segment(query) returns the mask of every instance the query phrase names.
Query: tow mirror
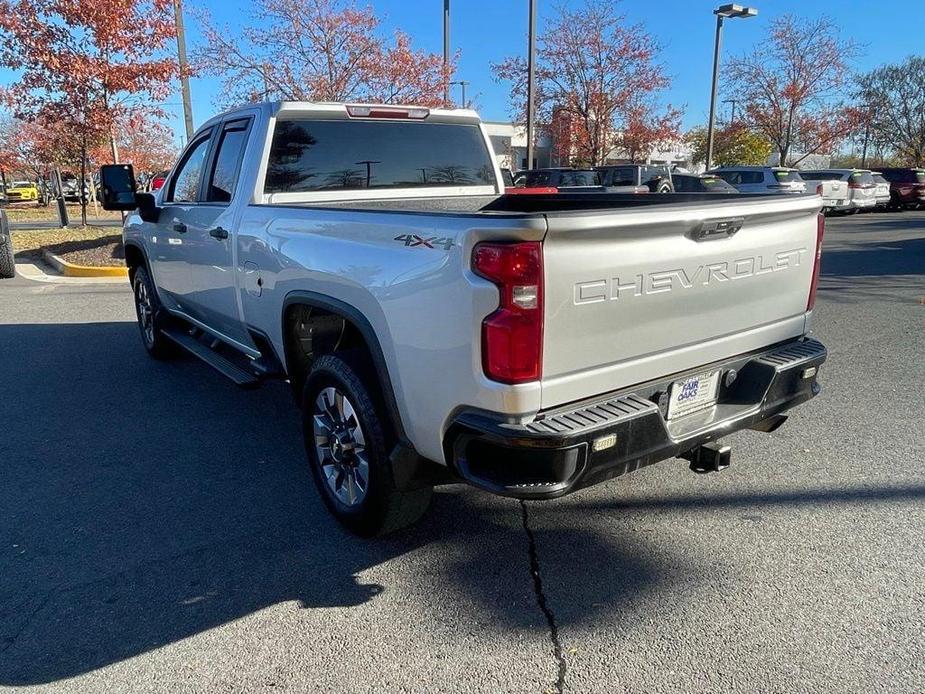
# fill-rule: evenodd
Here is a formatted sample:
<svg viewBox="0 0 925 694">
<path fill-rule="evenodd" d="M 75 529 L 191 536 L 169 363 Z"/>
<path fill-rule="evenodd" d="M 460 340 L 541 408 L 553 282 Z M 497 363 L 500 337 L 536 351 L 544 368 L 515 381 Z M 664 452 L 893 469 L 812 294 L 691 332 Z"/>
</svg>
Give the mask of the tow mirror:
<svg viewBox="0 0 925 694">
<path fill-rule="evenodd" d="M 135 210 L 138 206 L 137 188 L 134 175 L 133 166 L 126 164 L 103 165 L 100 170 L 101 192 L 102 205 L 105 210 L 128 211 Z"/>
</svg>

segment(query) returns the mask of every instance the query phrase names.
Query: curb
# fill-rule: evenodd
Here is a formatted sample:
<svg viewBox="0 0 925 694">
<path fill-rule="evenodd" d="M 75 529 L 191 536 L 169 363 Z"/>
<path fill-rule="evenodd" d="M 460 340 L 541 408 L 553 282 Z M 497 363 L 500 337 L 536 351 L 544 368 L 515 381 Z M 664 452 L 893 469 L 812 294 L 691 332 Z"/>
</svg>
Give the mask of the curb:
<svg viewBox="0 0 925 694">
<path fill-rule="evenodd" d="M 64 276 L 73 277 L 128 277 L 128 268 L 123 266 L 106 267 L 102 266 L 86 266 L 69 263 L 47 250 L 43 249 L 42 254 L 44 259 L 53 267 Z"/>
</svg>

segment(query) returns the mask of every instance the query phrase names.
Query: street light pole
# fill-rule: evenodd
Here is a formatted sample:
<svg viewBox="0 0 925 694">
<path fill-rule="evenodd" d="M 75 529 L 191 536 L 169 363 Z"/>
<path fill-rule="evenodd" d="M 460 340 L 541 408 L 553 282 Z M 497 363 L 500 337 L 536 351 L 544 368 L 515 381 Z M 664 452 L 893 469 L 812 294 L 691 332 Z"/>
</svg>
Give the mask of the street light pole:
<svg viewBox="0 0 925 694">
<path fill-rule="evenodd" d="M 725 18 L 745 18 L 757 16 L 757 9 L 736 4 L 726 4 L 713 11 L 716 16 L 716 28 L 709 117 L 706 158 L 706 169 L 710 170 L 712 163 L 714 139 L 715 115 L 721 52 L 722 32 Z"/>
<path fill-rule="evenodd" d="M 445 108 L 449 103 L 449 62 L 450 42 L 449 33 L 450 29 L 449 25 L 450 19 L 450 0 L 444 0 L 443 23 L 443 58 L 444 80 L 444 85 L 443 104 Z"/>
<path fill-rule="evenodd" d="M 174 0 L 175 19 L 178 51 L 178 61 L 180 73 L 181 89 L 184 112 L 185 127 L 187 139 L 192 138 L 194 132 L 189 81 L 189 76 L 182 5 L 182 0 Z"/>
<path fill-rule="evenodd" d="M 466 108 L 468 107 L 466 99 L 466 86 L 470 84 L 470 81 L 461 80 L 457 81 L 450 82 L 450 85 L 457 85 L 461 87 L 461 107 Z"/>
<path fill-rule="evenodd" d="M 526 134 L 527 138 L 527 156 L 526 169 L 533 169 L 534 163 L 534 131 L 535 109 L 535 44 L 536 22 L 536 0 L 529 0 L 528 50 L 527 110 Z"/>
</svg>

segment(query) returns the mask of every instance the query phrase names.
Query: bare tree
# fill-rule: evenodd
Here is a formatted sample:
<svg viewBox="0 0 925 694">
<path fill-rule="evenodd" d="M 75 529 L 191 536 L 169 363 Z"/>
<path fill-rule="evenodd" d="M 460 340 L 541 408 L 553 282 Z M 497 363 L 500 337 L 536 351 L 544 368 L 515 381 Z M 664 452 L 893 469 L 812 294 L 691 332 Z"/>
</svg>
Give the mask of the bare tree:
<svg viewBox="0 0 925 694">
<path fill-rule="evenodd" d="M 848 84 L 850 62 L 859 52 L 858 44 L 841 38 L 833 21 L 825 17 L 809 20 L 786 15 L 773 21 L 766 39 L 729 63 L 730 93 L 743 103 L 747 122 L 775 145 L 781 164 L 792 163 L 794 149 L 799 149 L 803 155 L 832 150 L 843 139 L 858 128 L 863 116 L 858 110 L 845 104 L 842 96 Z"/>
<path fill-rule="evenodd" d="M 917 166 L 925 165 L 925 57 L 913 56 L 898 64 L 885 65 L 861 77 L 859 97 L 864 109 L 870 116 L 870 134 L 873 142 L 894 152 L 902 161 Z"/>
</svg>

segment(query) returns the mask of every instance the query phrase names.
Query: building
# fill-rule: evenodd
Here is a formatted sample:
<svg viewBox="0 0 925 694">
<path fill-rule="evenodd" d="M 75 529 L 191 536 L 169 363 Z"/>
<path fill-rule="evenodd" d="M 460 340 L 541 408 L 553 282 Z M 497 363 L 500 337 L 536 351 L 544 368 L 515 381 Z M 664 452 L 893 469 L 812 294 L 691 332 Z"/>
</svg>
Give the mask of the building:
<svg viewBox="0 0 925 694">
<path fill-rule="evenodd" d="M 515 171 L 527 168 L 526 154 L 527 148 L 526 127 L 511 123 L 485 121 L 483 124 L 489 136 L 494 153 L 501 167 Z M 551 145 L 550 138 L 544 134 L 539 133 L 534 150 L 534 168 L 550 167 Z"/>
</svg>

